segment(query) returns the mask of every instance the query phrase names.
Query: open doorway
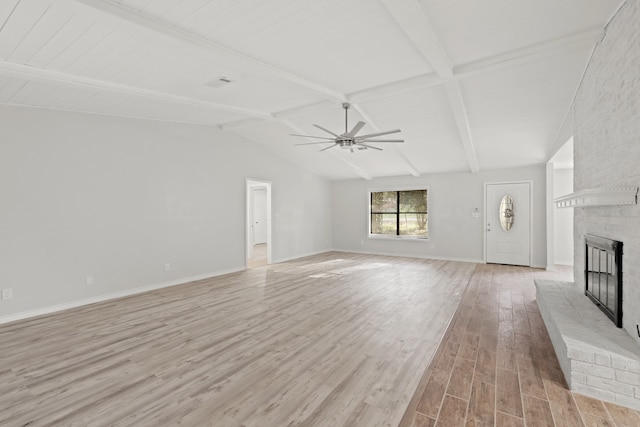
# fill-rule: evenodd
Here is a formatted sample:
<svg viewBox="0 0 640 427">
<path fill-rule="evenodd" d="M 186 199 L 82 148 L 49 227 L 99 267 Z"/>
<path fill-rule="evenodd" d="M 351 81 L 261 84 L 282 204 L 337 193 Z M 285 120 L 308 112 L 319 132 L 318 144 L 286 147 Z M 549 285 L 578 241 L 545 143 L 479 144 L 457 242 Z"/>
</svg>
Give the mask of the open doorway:
<svg viewBox="0 0 640 427">
<path fill-rule="evenodd" d="M 246 178 L 246 264 L 247 268 L 253 268 L 263 266 L 271 263 L 271 182 Z"/>
<path fill-rule="evenodd" d="M 552 193 L 548 202 L 548 228 L 548 254 L 550 254 L 548 262 L 549 266 L 554 265 L 573 265 L 574 259 L 573 216 L 573 208 L 557 209 L 553 203 L 553 199 L 573 193 L 573 136 L 555 153 L 548 163 L 547 170 L 548 191 Z"/>
</svg>

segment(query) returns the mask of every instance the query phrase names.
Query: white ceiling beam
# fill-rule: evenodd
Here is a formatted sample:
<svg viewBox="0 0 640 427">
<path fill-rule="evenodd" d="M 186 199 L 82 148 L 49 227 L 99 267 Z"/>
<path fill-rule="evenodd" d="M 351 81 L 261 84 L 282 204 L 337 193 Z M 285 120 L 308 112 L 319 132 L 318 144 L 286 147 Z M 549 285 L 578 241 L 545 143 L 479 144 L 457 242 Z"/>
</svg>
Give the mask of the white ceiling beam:
<svg viewBox="0 0 640 427">
<path fill-rule="evenodd" d="M 252 118 L 254 117 L 240 120 L 233 122 L 225 123 L 217 127 L 224 131 L 233 130 L 242 128 L 249 127 L 264 123 L 274 120 L 269 118 Z"/>
<path fill-rule="evenodd" d="M 606 31 L 601 27 L 597 27 L 581 32 L 561 37 L 534 45 L 514 50 L 458 66 L 454 67 L 454 75 L 458 78 L 465 78 L 492 71 L 543 58 L 551 55 L 569 52 L 577 47 L 586 45 L 592 46 L 599 42 L 604 36 Z"/>
<path fill-rule="evenodd" d="M 336 108 L 341 104 L 336 102 L 330 101 L 323 101 L 317 103 L 305 105 L 274 113 L 273 112 L 273 116 L 277 119 L 286 119 L 306 114 L 311 113 L 324 109 L 331 109 Z"/>
<path fill-rule="evenodd" d="M 479 172 L 479 166 L 472 138 L 465 106 L 461 90 L 458 82 L 454 80 L 445 84 L 445 88 L 447 92 L 450 104 L 459 132 L 460 137 L 463 143 L 464 149 L 471 172 L 475 173 Z"/>
<path fill-rule="evenodd" d="M 549 41 L 486 58 L 458 66 L 454 68 L 454 78 L 462 79 L 506 68 L 526 62 L 533 61 L 543 58 L 552 53 L 568 52 L 578 46 L 585 44 L 596 44 L 604 35 L 604 30 L 599 27 L 593 29 L 559 38 Z M 414 91 L 442 85 L 445 81 L 435 73 L 429 73 L 358 91 L 347 95 L 348 102 L 355 104 L 380 99 Z M 276 119 L 292 117 L 313 112 L 326 108 L 331 108 L 338 104 L 326 100 L 318 103 L 297 107 L 272 114 Z M 253 125 L 250 121 L 247 125 Z"/>
<path fill-rule="evenodd" d="M 31 80 L 77 88 L 82 88 L 130 96 L 142 97 L 158 101 L 169 102 L 202 107 L 239 114 L 241 115 L 268 119 L 272 118 L 270 114 L 262 111 L 201 100 L 127 85 L 68 74 L 53 70 L 47 69 L 0 60 L 0 74 L 11 77 L 24 80 Z"/>
<path fill-rule="evenodd" d="M 287 71 L 283 70 L 220 44 L 166 22 L 150 17 L 114 1 L 110 0 L 73 0 L 77 3 L 98 11 L 122 22 L 126 22 L 139 29 L 144 29 L 163 36 L 167 38 L 188 44 L 202 49 L 217 56 L 221 56 L 231 60 L 240 61 L 262 72 L 297 86 L 303 87 L 323 97 L 342 101 L 346 101 L 345 95 L 332 89 Z"/>
<path fill-rule="evenodd" d="M 543 58 L 551 54 L 568 52 L 580 45 L 592 45 L 600 41 L 605 34 L 603 28 L 598 27 L 583 32 L 557 38 L 553 40 L 522 48 L 454 67 L 453 74 L 455 78 L 464 78 L 505 68 Z M 434 73 L 430 73 L 358 91 L 347 95 L 350 102 L 358 103 L 401 94 L 440 85 L 446 81 Z"/>
<path fill-rule="evenodd" d="M 435 73 L 430 73 L 409 78 L 366 89 L 346 95 L 350 103 L 359 103 L 407 93 L 440 85 L 444 81 Z"/>
<path fill-rule="evenodd" d="M 382 2 L 389 12 L 398 23 L 420 53 L 438 75 L 444 79 L 452 77 L 452 64 L 439 41 L 422 8 L 416 0 L 383 0 Z"/>
<path fill-rule="evenodd" d="M 392 143 L 390 148 L 395 151 L 395 152 L 402 161 L 404 166 L 409 173 L 415 177 L 419 177 L 421 175 L 413 165 L 402 152 L 399 148 L 397 144 Z M 381 130 L 362 108 L 359 104 L 351 104 L 352 108 L 357 111 L 363 118 L 367 124 L 373 128 L 374 132 L 381 132 Z"/>
<path fill-rule="evenodd" d="M 383 0 L 384 4 L 410 40 L 443 81 L 449 99 L 449 103 L 457 126 L 469 167 L 472 173 L 477 173 L 479 168 L 472 135 L 461 89 L 453 73 L 453 65 L 438 39 L 434 30 L 417 0 Z"/>
</svg>

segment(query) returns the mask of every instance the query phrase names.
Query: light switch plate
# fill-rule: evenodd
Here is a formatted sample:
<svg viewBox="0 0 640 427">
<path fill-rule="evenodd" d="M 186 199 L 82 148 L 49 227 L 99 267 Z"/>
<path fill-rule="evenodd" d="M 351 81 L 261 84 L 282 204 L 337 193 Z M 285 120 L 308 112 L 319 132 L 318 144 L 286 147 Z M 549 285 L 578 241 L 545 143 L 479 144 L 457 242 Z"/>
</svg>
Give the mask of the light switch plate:
<svg viewBox="0 0 640 427">
<path fill-rule="evenodd" d="M 13 299 L 13 290 L 12 288 L 2 289 L 2 300 L 9 300 Z"/>
</svg>

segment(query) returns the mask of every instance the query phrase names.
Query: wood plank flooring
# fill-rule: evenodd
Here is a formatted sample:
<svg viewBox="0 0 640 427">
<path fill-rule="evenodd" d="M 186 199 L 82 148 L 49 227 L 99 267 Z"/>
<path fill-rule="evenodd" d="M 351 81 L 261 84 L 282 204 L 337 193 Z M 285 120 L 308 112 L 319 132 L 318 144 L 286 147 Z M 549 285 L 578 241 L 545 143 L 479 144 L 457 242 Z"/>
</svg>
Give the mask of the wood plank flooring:
<svg viewBox="0 0 640 427">
<path fill-rule="evenodd" d="M 359 255 L 334 252 L 182 285 L 0 326 L 0 426 L 124 426 L 169 425 L 234 427 L 303 425 L 308 426 L 398 426 L 477 266 L 470 263 Z M 493 373 L 488 367 L 494 356 L 484 351 L 483 341 L 470 336 L 464 350 L 485 360 L 484 382 L 459 377 L 442 413 L 455 419 L 469 399 L 480 417 L 485 413 L 487 381 Z M 440 391 L 449 383 L 444 374 L 435 381 Z M 435 408 L 425 408 L 425 416 L 438 417 Z M 464 372 L 465 361 L 456 366 Z M 453 348 L 446 351 L 453 361 Z"/>
<path fill-rule="evenodd" d="M 535 300 L 534 278 L 546 278 L 554 280 L 572 280 L 569 268 L 550 271 L 499 265 L 478 265 L 460 306 L 428 370 L 424 375 L 401 423 L 401 427 L 469 426 L 601 426 L 640 427 L 640 412 L 574 393 L 568 390 Z"/>
</svg>

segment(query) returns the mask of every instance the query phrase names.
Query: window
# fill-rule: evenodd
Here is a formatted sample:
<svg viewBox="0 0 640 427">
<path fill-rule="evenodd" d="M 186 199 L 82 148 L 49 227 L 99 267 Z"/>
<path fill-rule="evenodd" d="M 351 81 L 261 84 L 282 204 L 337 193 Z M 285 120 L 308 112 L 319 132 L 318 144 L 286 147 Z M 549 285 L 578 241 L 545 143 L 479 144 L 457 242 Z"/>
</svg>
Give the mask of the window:
<svg viewBox="0 0 640 427">
<path fill-rule="evenodd" d="M 420 238 L 428 238 L 428 228 L 427 189 L 417 189 L 419 190 L 389 191 L 370 192 L 370 236 L 391 236 Z"/>
</svg>

